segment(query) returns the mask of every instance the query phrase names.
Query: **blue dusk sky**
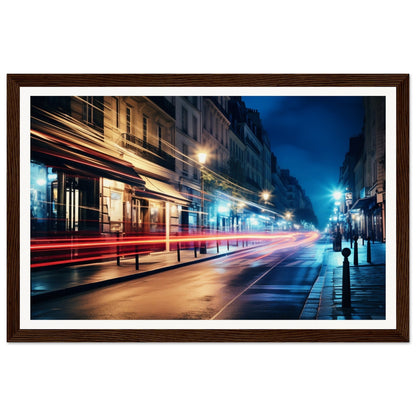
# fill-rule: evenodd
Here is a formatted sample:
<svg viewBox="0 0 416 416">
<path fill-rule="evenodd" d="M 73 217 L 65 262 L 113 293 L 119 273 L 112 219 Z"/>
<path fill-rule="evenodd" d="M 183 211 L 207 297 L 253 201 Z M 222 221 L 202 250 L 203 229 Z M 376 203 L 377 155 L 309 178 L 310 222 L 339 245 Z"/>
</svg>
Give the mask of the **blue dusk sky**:
<svg viewBox="0 0 416 416">
<path fill-rule="evenodd" d="M 259 110 L 263 125 L 270 139 L 272 150 L 276 156 L 280 168 L 290 170 L 292 176 L 296 177 L 310 199 L 319 221 L 319 228 L 323 229 L 328 221 L 333 203 L 331 199 L 332 191 L 336 188 L 339 177 L 339 169 L 349 148 L 349 138 L 360 134 L 363 126 L 364 112 L 362 97 L 352 96 L 305 96 L 259 97 L 251 96 L 242 98 L 248 108 Z"/>
</svg>

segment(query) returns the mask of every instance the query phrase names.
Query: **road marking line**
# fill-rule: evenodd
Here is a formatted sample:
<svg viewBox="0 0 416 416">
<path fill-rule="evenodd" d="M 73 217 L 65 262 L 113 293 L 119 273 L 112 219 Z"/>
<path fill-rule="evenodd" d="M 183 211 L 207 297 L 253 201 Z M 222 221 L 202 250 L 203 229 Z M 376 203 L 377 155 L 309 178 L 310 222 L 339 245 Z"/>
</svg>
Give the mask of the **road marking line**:
<svg viewBox="0 0 416 416">
<path fill-rule="evenodd" d="M 242 291 L 237 295 L 218 311 L 215 315 L 210 318 L 210 320 L 213 320 L 218 316 L 228 307 L 243 294 L 260 280 L 268 274 L 276 267 L 280 264 L 285 260 L 296 253 L 295 251 L 295 253 L 291 253 L 287 256 L 280 260 L 265 272 Z"/>
</svg>

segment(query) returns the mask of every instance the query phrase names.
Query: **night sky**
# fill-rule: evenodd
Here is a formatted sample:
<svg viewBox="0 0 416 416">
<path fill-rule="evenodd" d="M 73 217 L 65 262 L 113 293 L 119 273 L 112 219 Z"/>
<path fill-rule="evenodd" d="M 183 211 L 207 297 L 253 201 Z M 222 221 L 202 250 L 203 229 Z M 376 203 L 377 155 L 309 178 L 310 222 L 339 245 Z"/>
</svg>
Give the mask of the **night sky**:
<svg viewBox="0 0 416 416">
<path fill-rule="evenodd" d="M 323 229 L 326 225 L 333 206 L 332 193 L 337 185 L 339 177 L 339 169 L 349 148 L 349 138 L 356 136 L 362 132 L 364 113 L 362 97 L 321 96 L 309 97 L 302 96 L 292 97 L 252 97 L 242 97 L 248 108 L 259 110 L 263 125 L 270 139 L 272 150 L 275 154 L 280 168 L 290 170 L 291 175 L 297 178 L 300 185 L 311 199 L 313 207 L 319 221 L 319 228 Z"/>
</svg>

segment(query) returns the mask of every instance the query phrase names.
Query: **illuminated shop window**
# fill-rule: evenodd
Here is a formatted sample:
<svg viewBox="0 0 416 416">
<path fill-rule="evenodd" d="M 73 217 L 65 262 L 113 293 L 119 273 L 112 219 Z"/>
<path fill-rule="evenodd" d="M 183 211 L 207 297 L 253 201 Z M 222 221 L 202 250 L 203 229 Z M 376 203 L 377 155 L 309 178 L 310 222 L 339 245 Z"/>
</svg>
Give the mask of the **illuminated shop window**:
<svg viewBox="0 0 416 416">
<path fill-rule="evenodd" d="M 111 231 L 122 231 L 123 213 L 123 203 L 122 192 L 111 190 L 110 195 L 110 202 L 109 213 L 111 224 Z"/>
</svg>

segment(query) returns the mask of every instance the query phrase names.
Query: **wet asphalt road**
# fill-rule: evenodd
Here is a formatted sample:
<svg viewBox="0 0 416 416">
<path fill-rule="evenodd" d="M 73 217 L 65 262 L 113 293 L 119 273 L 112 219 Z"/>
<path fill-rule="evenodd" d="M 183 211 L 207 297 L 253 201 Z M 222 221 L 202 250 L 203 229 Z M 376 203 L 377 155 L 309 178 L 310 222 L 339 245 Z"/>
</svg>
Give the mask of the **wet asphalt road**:
<svg viewBox="0 0 416 416">
<path fill-rule="evenodd" d="M 117 284 L 83 293 L 32 304 L 32 319 L 43 319 L 102 320 L 115 319 L 119 320 L 168 319 L 298 319 L 311 288 L 318 274 L 322 263 L 323 245 L 319 241 L 309 245 L 284 249 L 272 244 L 244 252 L 237 253 L 224 257 L 141 278 L 133 281 Z"/>
</svg>

